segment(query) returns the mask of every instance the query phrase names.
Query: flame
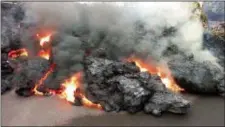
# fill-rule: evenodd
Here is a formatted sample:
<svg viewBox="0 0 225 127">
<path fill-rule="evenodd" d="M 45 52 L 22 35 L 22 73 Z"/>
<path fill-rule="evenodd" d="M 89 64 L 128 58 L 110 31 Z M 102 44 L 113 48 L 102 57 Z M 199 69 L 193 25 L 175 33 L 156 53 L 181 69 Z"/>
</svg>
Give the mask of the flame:
<svg viewBox="0 0 225 127">
<path fill-rule="evenodd" d="M 39 33 L 38 35 L 37 33 L 37 37 L 41 38 L 40 39 L 39 43 L 42 48 L 44 45 L 45 44 L 49 42 L 50 42 L 51 34 L 46 35 L 48 36 L 40 37 Z"/>
<path fill-rule="evenodd" d="M 185 91 L 183 90 L 185 89 L 180 88 L 176 83 L 171 75 L 169 70 L 168 67 L 164 66 L 157 67 L 153 66 L 152 65 L 148 63 L 148 64 L 144 61 L 136 57 L 132 57 L 134 56 L 131 57 L 126 60 L 129 62 L 135 62 L 136 66 L 138 66 L 141 72 L 149 72 L 151 74 L 158 74 L 156 75 L 160 76 L 161 80 L 166 87 L 171 90 L 175 92 Z"/>
<path fill-rule="evenodd" d="M 64 89 L 60 96 L 61 98 L 65 98 L 66 100 L 70 102 L 74 102 L 75 100 L 74 92 L 75 92 L 78 87 L 78 86 L 80 82 L 78 80 L 80 79 L 81 73 L 79 72 L 77 73 L 70 78 L 66 80 L 65 81 L 65 82 L 60 85 L 62 85 Z"/>
<path fill-rule="evenodd" d="M 13 50 L 8 53 L 8 57 L 11 58 L 16 58 L 22 56 L 28 56 L 28 52 L 25 48 L 21 48 L 23 49 Z"/>
<path fill-rule="evenodd" d="M 134 57 L 131 57 L 126 60 L 129 62 L 135 62 L 136 66 L 138 66 L 141 72 L 147 72 L 147 71 L 152 74 L 157 74 L 157 68 L 156 68 L 153 66 L 149 64 L 147 64 L 142 60 L 138 58 Z"/>
<path fill-rule="evenodd" d="M 37 89 L 41 84 L 42 86 L 43 81 L 45 81 L 49 75 L 50 74 L 52 73 L 54 68 L 55 68 L 55 64 L 52 64 L 50 67 L 50 68 L 38 82 L 39 83 L 35 84 L 35 86 L 33 90 L 34 94 L 37 95 L 43 95 L 43 93 L 38 91 Z"/>
<path fill-rule="evenodd" d="M 97 104 L 93 103 L 84 96 L 82 96 L 82 104 L 83 104 L 87 107 L 99 109 L 102 109 L 102 106 L 99 104 Z"/>
<path fill-rule="evenodd" d="M 49 60 L 50 59 L 51 47 L 46 46 L 45 44 L 50 43 L 50 39 L 52 34 L 47 34 L 46 36 L 42 37 L 41 38 L 39 34 L 37 34 L 37 36 L 39 39 L 39 43 L 42 49 L 38 52 L 38 56 L 39 56 L 45 59 Z"/>
<path fill-rule="evenodd" d="M 75 101 L 75 97 L 77 97 L 81 98 L 81 101 L 84 106 L 89 107 L 100 109 L 102 108 L 100 104 L 95 104 L 91 102 L 91 101 L 86 98 L 84 94 L 82 94 L 82 92 L 76 90 L 79 88 L 80 88 L 81 80 L 82 73 L 80 72 L 79 72 L 75 74 L 70 78 L 66 80 L 65 81 L 62 85 L 64 88 L 63 92 L 59 95 L 61 99 L 62 98 L 65 99 L 70 102 L 74 103 Z"/>
<path fill-rule="evenodd" d="M 50 49 L 46 50 L 41 50 L 38 52 L 38 56 L 39 56 L 45 59 L 49 60 L 51 51 Z"/>
<path fill-rule="evenodd" d="M 63 89 L 57 90 L 55 90 L 47 89 L 48 93 L 55 95 L 58 94 L 60 98 L 66 99 L 69 102 L 75 103 L 75 98 L 78 97 L 81 99 L 81 102 L 84 106 L 93 108 L 102 109 L 101 105 L 99 104 L 95 104 L 88 100 L 82 92 L 78 91 L 80 87 L 81 81 L 80 82 L 82 74 L 83 73 L 79 72 L 75 74 L 70 78 L 65 80 L 65 82 L 61 84 L 62 88 Z M 40 37 L 39 33 L 35 35 L 39 38 L 39 43 L 41 47 L 41 48 L 37 55 L 48 60 L 50 59 L 51 49 L 50 45 L 45 45 L 48 43 L 50 43 L 51 34 L 46 35 L 48 36 Z M 38 87 L 43 84 L 43 83 L 47 78 L 53 71 L 56 65 L 54 64 L 52 64 L 49 69 L 43 76 L 35 85 L 35 86 L 32 90 L 36 96 L 37 95 L 43 96 L 45 94 L 42 92 L 38 91 Z M 11 51 L 8 55 L 10 56 L 8 57 L 15 58 L 21 56 L 28 56 L 28 53 L 26 49 L 24 47 L 23 49 L 15 50 Z"/>
</svg>

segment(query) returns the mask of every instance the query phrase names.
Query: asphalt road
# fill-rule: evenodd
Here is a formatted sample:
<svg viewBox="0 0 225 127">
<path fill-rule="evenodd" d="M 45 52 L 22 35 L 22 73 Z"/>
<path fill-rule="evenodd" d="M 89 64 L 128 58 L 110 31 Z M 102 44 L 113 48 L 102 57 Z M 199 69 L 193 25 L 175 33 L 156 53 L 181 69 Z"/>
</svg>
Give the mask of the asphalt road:
<svg viewBox="0 0 225 127">
<path fill-rule="evenodd" d="M 192 101 L 192 107 L 188 114 L 182 116 L 178 115 L 170 114 L 165 114 L 161 117 L 154 117 L 143 113 L 139 113 L 132 115 L 125 112 L 115 113 L 106 113 L 102 111 L 87 108 L 83 107 L 78 107 L 72 106 L 64 100 L 61 99 L 55 96 L 49 97 L 31 97 L 27 98 L 19 97 L 12 91 L 1 96 L 1 120 L 2 126 L 41 126 L 61 125 L 68 126 L 78 125 L 89 126 L 87 125 L 94 126 L 133 126 L 192 126 L 196 125 L 207 126 L 224 126 L 224 99 L 220 97 L 216 97 L 189 95 L 185 97 L 191 101 Z"/>
</svg>

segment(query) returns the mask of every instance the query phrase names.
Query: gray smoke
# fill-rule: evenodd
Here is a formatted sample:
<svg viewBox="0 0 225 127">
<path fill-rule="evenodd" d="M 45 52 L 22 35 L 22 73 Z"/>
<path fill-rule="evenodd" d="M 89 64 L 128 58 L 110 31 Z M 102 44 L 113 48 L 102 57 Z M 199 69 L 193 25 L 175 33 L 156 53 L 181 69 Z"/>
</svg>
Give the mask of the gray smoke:
<svg viewBox="0 0 225 127">
<path fill-rule="evenodd" d="M 100 3 L 84 4 L 72 2 L 29 2 L 24 4 L 25 12 L 25 17 L 24 22 L 30 24 L 36 24 L 40 27 L 50 27 L 55 31 L 53 45 L 53 49 L 54 61 L 57 65 L 57 69 L 60 73 L 57 73 L 57 78 L 63 79 L 69 75 L 82 69 L 82 61 L 86 50 L 96 51 L 100 48 L 105 49 L 107 56 L 113 59 L 120 59 L 128 57 L 132 54 L 135 54 L 148 60 L 149 56 L 154 62 L 164 62 L 173 59 L 173 55 L 168 55 L 167 49 L 174 46 L 180 53 L 188 56 L 193 55 L 194 60 L 201 62 L 208 61 L 217 64 L 217 59 L 208 51 L 202 49 L 202 39 L 203 29 L 200 21 L 195 18 L 191 18 L 192 14 L 191 4 L 183 2 L 182 3 L 168 2 L 126 3 L 121 6 L 113 2 L 109 3 Z"/>
<path fill-rule="evenodd" d="M 22 20 L 23 14 L 21 10 L 21 6 L 19 3 L 18 6 L 13 6 L 13 4 L 2 4 L 1 7 L 1 40 L 1 49 L 8 48 L 10 44 L 11 45 L 15 48 L 18 47 L 19 44 L 18 43 L 19 36 L 18 36 L 20 31 L 19 30 L 20 26 L 19 25 L 19 21 Z"/>
</svg>

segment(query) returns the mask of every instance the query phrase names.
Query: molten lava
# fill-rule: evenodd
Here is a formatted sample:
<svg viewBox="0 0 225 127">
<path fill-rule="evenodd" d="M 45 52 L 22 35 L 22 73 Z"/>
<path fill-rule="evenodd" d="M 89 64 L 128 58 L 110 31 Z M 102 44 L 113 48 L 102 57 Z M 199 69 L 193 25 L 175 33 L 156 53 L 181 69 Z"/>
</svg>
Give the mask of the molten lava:
<svg viewBox="0 0 225 127">
<path fill-rule="evenodd" d="M 62 86 L 64 89 L 60 96 L 61 98 L 65 98 L 66 100 L 70 102 L 74 102 L 75 100 L 75 98 L 74 93 L 80 84 L 78 83 L 81 83 L 77 80 L 80 80 L 81 74 L 82 73 L 77 73 L 74 75 L 69 79 L 65 80 L 64 84 L 63 82 L 62 85 Z"/>
<path fill-rule="evenodd" d="M 48 36 L 40 37 L 39 34 L 37 34 L 38 35 L 36 36 L 40 38 L 40 42 L 39 40 L 40 44 L 39 42 L 40 46 L 43 47 L 44 45 L 45 44 L 50 42 L 51 34 L 46 35 Z"/>
<path fill-rule="evenodd" d="M 38 82 L 39 83 L 35 84 L 35 86 L 33 90 L 34 94 L 37 95 L 45 95 L 43 93 L 38 91 L 37 89 L 40 85 L 44 84 L 43 83 L 47 78 L 53 71 L 55 67 L 55 64 L 52 64 L 49 69 L 44 75 Z"/>
<path fill-rule="evenodd" d="M 51 51 L 51 47 L 45 44 L 50 43 L 51 34 L 47 34 L 46 36 L 42 37 L 41 38 L 39 34 L 37 34 L 37 36 L 39 39 L 39 43 L 42 49 L 40 49 L 39 53 L 38 51 L 38 56 L 39 56 L 45 59 L 49 60 L 50 58 Z"/>
<path fill-rule="evenodd" d="M 99 104 L 97 104 L 93 103 L 89 100 L 83 95 L 82 100 L 82 104 L 86 106 L 87 107 L 99 109 L 102 109 L 102 106 Z"/>
<path fill-rule="evenodd" d="M 80 90 L 82 72 L 78 72 L 70 78 L 65 80 L 65 82 L 61 84 L 62 88 L 63 89 L 57 90 L 45 89 L 47 90 L 46 92 L 54 95 L 57 94 L 62 98 L 68 100 L 66 101 L 74 103 L 76 98 L 79 98 L 82 104 L 85 106 L 93 108 L 102 109 L 101 105 L 99 104 L 95 104 L 93 103 L 85 97 L 85 96 Z M 40 36 L 38 33 L 37 36 L 39 39 L 40 50 L 39 51 L 37 54 L 39 56 L 45 59 L 49 60 L 51 56 L 51 45 L 49 45 L 50 43 L 51 34 L 47 34 L 46 36 Z M 35 85 L 35 87 L 31 90 L 33 91 L 35 95 L 39 95 L 43 96 L 45 94 L 42 92 L 38 91 L 38 89 L 43 83 L 51 73 L 52 73 L 56 66 L 55 64 L 52 64 L 49 69 L 43 76 Z M 10 52 L 9 52 L 8 56 L 11 58 L 15 58 L 21 56 L 28 56 L 28 53 L 26 49 L 24 48 L 22 49 L 14 50 Z"/>
<path fill-rule="evenodd" d="M 8 57 L 11 58 L 16 58 L 22 56 L 28 56 L 28 52 L 25 48 L 21 48 L 23 49 L 13 50 L 8 53 Z"/>
<path fill-rule="evenodd" d="M 127 59 L 128 62 L 135 62 L 136 66 L 138 66 L 139 67 L 141 72 L 146 72 L 146 71 L 150 73 L 151 74 L 158 74 L 156 75 L 160 76 L 161 80 L 165 85 L 167 88 L 175 92 L 185 91 L 183 90 L 185 89 L 180 88 L 175 82 L 172 76 L 171 75 L 169 70 L 168 67 L 164 66 L 157 67 L 155 66 L 150 65 L 152 64 L 147 63 L 141 59 L 140 58 L 134 57 L 133 56 Z"/>
<path fill-rule="evenodd" d="M 51 51 L 50 49 L 46 50 L 41 50 L 38 52 L 38 56 L 39 56 L 45 59 L 49 60 Z"/>
<path fill-rule="evenodd" d="M 77 73 L 70 78 L 64 81 L 66 82 L 62 83 L 62 87 L 64 88 L 63 92 L 59 95 L 61 98 L 65 99 L 70 102 L 74 103 L 75 101 L 75 97 L 77 97 L 81 98 L 81 101 L 84 106 L 100 109 L 102 109 L 101 105 L 99 104 L 95 104 L 91 102 L 91 101 L 87 99 L 83 93 L 79 91 L 76 90 L 79 88 L 80 88 L 81 80 L 82 73 L 80 72 Z"/>
</svg>

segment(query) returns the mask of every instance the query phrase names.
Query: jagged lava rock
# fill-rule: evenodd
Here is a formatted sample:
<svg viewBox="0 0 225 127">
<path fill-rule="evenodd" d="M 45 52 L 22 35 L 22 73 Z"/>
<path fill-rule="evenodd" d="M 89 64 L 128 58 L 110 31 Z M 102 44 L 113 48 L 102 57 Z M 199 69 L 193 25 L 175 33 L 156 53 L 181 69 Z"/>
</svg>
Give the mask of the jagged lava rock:
<svg viewBox="0 0 225 127">
<path fill-rule="evenodd" d="M 177 113 L 186 113 L 190 106 L 189 102 L 180 95 L 172 92 L 167 89 L 160 79 L 157 75 L 151 75 L 146 72 L 140 72 L 138 67 L 133 63 L 113 61 L 102 58 L 90 57 L 86 57 L 84 63 L 86 84 L 87 84 L 86 88 L 85 88 L 87 95 L 91 95 L 91 99 L 87 96 L 91 101 L 96 103 L 100 103 L 105 111 L 119 111 L 124 110 L 133 113 L 143 110 L 148 113 L 152 113 L 154 115 L 159 115 L 154 111 L 157 110 L 160 114 L 166 111 Z M 162 100 L 156 100 L 160 98 Z M 155 105 L 155 107 L 150 105 Z"/>
<path fill-rule="evenodd" d="M 16 93 L 21 96 L 29 96 L 33 95 L 32 89 L 34 88 L 36 83 L 41 79 L 48 70 L 50 66 L 50 65 L 49 61 L 43 58 L 39 57 L 33 57 L 31 58 L 25 58 L 17 63 L 17 70 L 14 75 L 13 82 L 15 85 L 17 89 L 16 88 Z"/>
<path fill-rule="evenodd" d="M 223 70 L 210 62 L 197 62 L 193 60 L 177 59 L 178 60 L 173 60 L 169 62 L 168 61 L 168 65 L 174 78 L 178 85 L 179 85 L 187 91 L 189 92 L 207 94 L 217 94 L 224 95 L 224 74 Z"/>
<path fill-rule="evenodd" d="M 8 57 L 6 53 L 3 53 L 3 51 L 0 52 L 2 52 L 1 55 L 1 94 L 3 94 L 7 91 L 13 88 L 13 84 L 10 82 L 12 78 L 12 75 L 14 70 L 10 65 L 8 61 Z"/>
</svg>

